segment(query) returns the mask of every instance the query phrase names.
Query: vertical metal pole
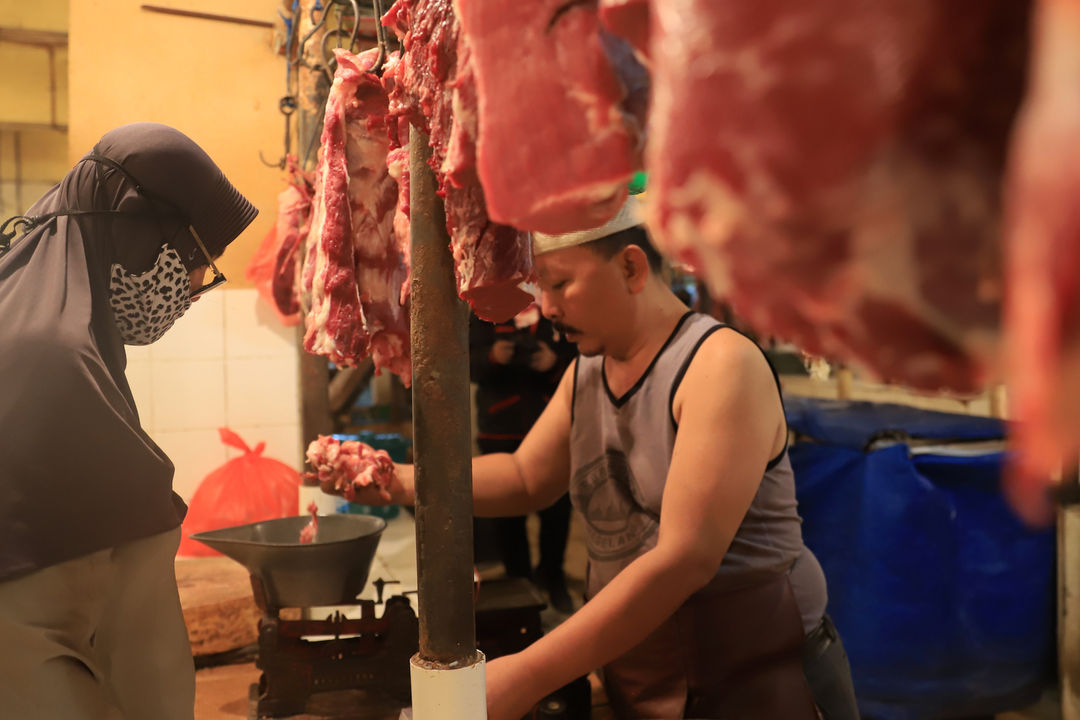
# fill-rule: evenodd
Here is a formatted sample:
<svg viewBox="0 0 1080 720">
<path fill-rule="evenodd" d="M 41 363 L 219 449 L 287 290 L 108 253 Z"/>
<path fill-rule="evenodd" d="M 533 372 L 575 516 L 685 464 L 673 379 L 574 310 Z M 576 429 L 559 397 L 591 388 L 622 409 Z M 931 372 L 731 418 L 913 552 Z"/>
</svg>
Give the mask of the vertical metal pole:
<svg viewBox="0 0 1080 720">
<path fill-rule="evenodd" d="M 419 604 L 419 657 L 428 662 L 451 668 L 476 662 L 472 561 L 472 500 L 468 360 L 468 308 L 458 297 L 442 202 L 437 196 L 435 176 L 427 163 L 430 153 L 427 136 L 413 127 L 410 132 L 411 234 L 412 281 L 411 292 L 411 344 L 413 375 L 413 430 L 415 459 L 416 529 Z"/>
</svg>

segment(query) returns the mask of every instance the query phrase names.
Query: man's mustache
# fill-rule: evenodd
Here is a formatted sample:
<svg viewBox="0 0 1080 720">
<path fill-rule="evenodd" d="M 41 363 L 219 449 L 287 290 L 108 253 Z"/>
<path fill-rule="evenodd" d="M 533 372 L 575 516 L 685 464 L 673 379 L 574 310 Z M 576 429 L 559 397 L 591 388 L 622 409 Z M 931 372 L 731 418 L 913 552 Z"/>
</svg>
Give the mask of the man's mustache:
<svg viewBox="0 0 1080 720">
<path fill-rule="evenodd" d="M 554 328 L 560 335 L 564 336 L 569 333 L 578 334 L 582 334 L 582 331 L 572 326 L 571 326 L 556 322 L 552 324 Z"/>
</svg>

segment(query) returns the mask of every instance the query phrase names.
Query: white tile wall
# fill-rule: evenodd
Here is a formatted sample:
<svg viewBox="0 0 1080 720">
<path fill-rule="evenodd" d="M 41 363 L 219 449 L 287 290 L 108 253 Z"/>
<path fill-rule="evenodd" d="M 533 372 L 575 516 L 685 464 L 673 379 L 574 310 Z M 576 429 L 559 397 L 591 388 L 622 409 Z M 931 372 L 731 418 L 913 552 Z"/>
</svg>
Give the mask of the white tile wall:
<svg viewBox="0 0 1080 720">
<path fill-rule="evenodd" d="M 203 296 L 155 345 L 129 348 L 127 375 L 144 427 L 176 465 L 174 489 L 189 501 L 204 476 L 241 452 L 221 444 L 217 429 L 226 426 L 238 433 L 253 449 L 260 441 L 267 444 L 263 454 L 302 470 L 298 362 L 299 358 L 298 329 L 281 327 L 272 309 L 251 289 L 222 289 Z"/>
<path fill-rule="evenodd" d="M 224 356 L 224 296 L 230 293 L 245 291 L 220 290 L 215 292 L 210 292 L 193 303 L 191 307 L 160 340 L 149 346 L 153 360 L 183 360 L 196 359 L 221 360 Z"/>
<path fill-rule="evenodd" d="M 152 358 L 152 346 L 138 346 L 126 345 L 125 348 L 128 365 L 151 362 Z"/>
<path fill-rule="evenodd" d="M 275 426 L 295 424 L 299 411 L 298 362 L 295 350 L 292 357 L 229 358 L 225 364 L 227 422 L 232 426 Z"/>
<path fill-rule="evenodd" d="M 226 387 L 225 382 L 226 370 L 222 359 L 212 360 L 167 360 L 155 359 L 152 364 L 152 381 L 153 427 L 155 431 L 164 432 L 216 428 L 225 424 Z"/>
<path fill-rule="evenodd" d="M 272 308 L 265 302 L 255 302 L 251 299 L 256 296 L 255 290 L 245 291 L 241 290 L 224 294 L 224 323 L 227 330 L 224 336 L 226 355 L 230 358 L 261 357 L 296 357 L 299 332 L 299 326 L 287 328 L 280 324 Z"/>
<path fill-rule="evenodd" d="M 226 447 L 220 441 L 217 429 L 204 428 L 184 431 L 150 431 L 151 436 L 174 463 L 176 470 L 173 483 L 174 490 L 186 500 L 190 501 L 203 478 L 226 462 Z"/>
<path fill-rule="evenodd" d="M 284 426 L 230 426 L 253 450 L 259 442 L 264 442 L 266 446 L 262 455 L 266 457 L 276 459 L 300 471 L 302 470 L 301 436 L 299 424 Z M 243 451 L 226 446 L 226 456 L 230 459 L 240 456 Z"/>
</svg>

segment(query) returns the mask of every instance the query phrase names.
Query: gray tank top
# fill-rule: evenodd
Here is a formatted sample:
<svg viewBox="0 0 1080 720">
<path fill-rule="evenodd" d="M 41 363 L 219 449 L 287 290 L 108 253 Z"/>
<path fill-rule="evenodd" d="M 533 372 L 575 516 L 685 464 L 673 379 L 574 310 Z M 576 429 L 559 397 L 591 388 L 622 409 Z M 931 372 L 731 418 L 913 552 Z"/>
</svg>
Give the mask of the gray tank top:
<svg viewBox="0 0 1080 720">
<path fill-rule="evenodd" d="M 678 429 L 673 415 L 673 398 L 690 363 L 706 336 L 727 327 L 706 315 L 687 312 L 638 382 L 621 397 L 615 397 L 608 387 L 601 357 L 578 357 L 575 371 L 570 440 L 571 474 L 570 494 L 574 506 L 584 519 L 589 561 L 587 592 L 591 598 L 633 560 L 656 545 L 663 492 Z M 734 589 L 773 573 L 788 573 L 806 631 L 813 629 L 823 616 L 827 599 L 825 579 L 817 560 L 802 542 L 801 520 L 797 512 L 793 474 L 786 448 L 768 464 L 757 492 L 709 590 Z"/>
</svg>

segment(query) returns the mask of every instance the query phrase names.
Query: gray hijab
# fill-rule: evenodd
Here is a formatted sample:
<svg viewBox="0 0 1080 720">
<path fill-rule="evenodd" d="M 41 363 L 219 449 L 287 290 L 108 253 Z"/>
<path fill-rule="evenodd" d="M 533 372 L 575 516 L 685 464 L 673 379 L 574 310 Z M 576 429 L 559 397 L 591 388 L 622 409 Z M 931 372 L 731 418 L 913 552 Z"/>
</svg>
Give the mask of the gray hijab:
<svg viewBox="0 0 1080 720">
<path fill-rule="evenodd" d="M 109 304 L 109 269 L 115 262 L 132 274 L 151 268 L 166 242 L 175 248 L 188 270 L 207 263 L 186 229 L 189 223 L 196 228 L 212 256 L 218 256 L 258 212 L 229 182 L 205 152 L 178 130 L 154 123 L 137 123 L 112 130 L 26 213 L 28 218 L 41 218 L 0 257 L 0 580 L 177 527 L 185 507 L 171 489 L 173 465 L 141 427 L 124 371 L 127 357 Z"/>
</svg>

